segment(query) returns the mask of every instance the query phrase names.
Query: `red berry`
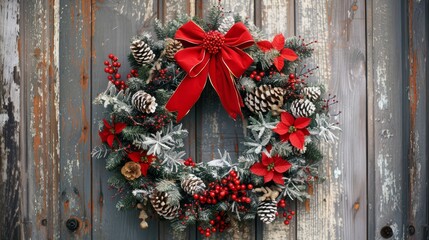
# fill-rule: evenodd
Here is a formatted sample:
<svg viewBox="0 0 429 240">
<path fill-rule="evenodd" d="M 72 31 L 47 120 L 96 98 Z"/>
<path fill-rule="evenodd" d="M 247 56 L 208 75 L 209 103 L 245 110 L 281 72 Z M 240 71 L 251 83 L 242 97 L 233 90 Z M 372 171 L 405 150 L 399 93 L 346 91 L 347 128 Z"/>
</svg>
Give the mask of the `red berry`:
<svg viewBox="0 0 429 240">
<path fill-rule="evenodd" d="M 293 219 L 292 218 L 292 215 L 288 215 L 287 218 L 289 220 Z"/>
<path fill-rule="evenodd" d="M 199 199 L 199 195 L 198 194 L 194 194 L 193 197 L 195 200 Z"/>
<path fill-rule="evenodd" d="M 296 76 L 292 73 L 290 73 L 289 76 L 290 79 L 294 79 L 295 77 Z"/>
<path fill-rule="evenodd" d="M 215 221 L 214 220 L 210 220 L 210 225 L 215 225 Z"/>
<path fill-rule="evenodd" d="M 198 231 L 200 231 L 204 229 L 200 226 L 198 226 Z"/>
<path fill-rule="evenodd" d="M 283 217 L 287 217 L 288 216 L 286 212 L 284 212 L 283 215 Z"/>
<path fill-rule="evenodd" d="M 290 221 L 289 223 L 289 220 L 285 220 L 284 223 L 285 225 L 289 225 Z"/>
<path fill-rule="evenodd" d="M 220 194 L 221 197 L 223 197 L 227 194 L 226 193 L 225 191 L 221 191 Z"/>
<path fill-rule="evenodd" d="M 252 73 L 249 77 L 253 79 L 254 79 L 255 75 L 253 74 Z"/>
<path fill-rule="evenodd" d="M 292 215 L 295 215 L 295 211 L 290 211 L 291 216 Z"/>
<path fill-rule="evenodd" d="M 116 73 L 114 77 L 117 79 L 120 79 L 121 77 L 121 75 L 117 73 Z"/>
<path fill-rule="evenodd" d="M 112 66 L 117 67 L 117 62 L 113 62 Z"/>
<path fill-rule="evenodd" d="M 108 57 L 108 58 L 113 59 L 115 56 L 113 54 L 109 54 Z"/>
<path fill-rule="evenodd" d="M 121 67 L 121 63 L 119 62 L 117 62 L 117 67 Z"/>
<path fill-rule="evenodd" d="M 132 69 L 131 72 L 133 74 L 137 73 L 138 72 L 134 69 Z"/>
<path fill-rule="evenodd" d="M 108 71 L 108 73 L 113 74 L 114 72 L 114 71 L 111 67 Z"/>
<path fill-rule="evenodd" d="M 116 85 L 120 85 L 120 82 L 119 81 L 115 81 L 114 85 L 115 84 Z"/>
<path fill-rule="evenodd" d="M 206 237 L 210 237 L 211 233 L 210 235 L 210 232 L 206 232 L 205 235 Z"/>
<path fill-rule="evenodd" d="M 266 74 L 264 72 L 260 72 L 259 75 L 260 76 L 262 77 Z"/>
<path fill-rule="evenodd" d="M 257 72 L 256 71 L 252 71 L 253 76 L 254 75 L 257 75 Z"/>
<path fill-rule="evenodd" d="M 115 57 L 112 58 L 114 59 L 111 59 L 115 62 L 119 60 L 118 59 L 115 55 Z"/>
<path fill-rule="evenodd" d="M 253 185 L 252 184 L 248 184 L 247 187 L 248 190 L 252 190 L 253 189 Z"/>
<path fill-rule="evenodd" d="M 258 81 L 262 80 L 261 79 L 261 76 L 257 76 L 254 78 Z"/>
<path fill-rule="evenodd" d="M 131 74 L 127 74 L 127 78 L 131 78 L 132 77 Z"/>
<path fill-rule="evenodd" d="M 110 68 L 107 67 L 103 70 L 107 73 L 109 73 L 110 69 Z"/>
<path fill-rule="evenodd" d="M 250 198 L 246 198 L 246 201 L 245 202 L 249 204 L 251 201 L 251 199 Z"/>
<path fill-rule="evenodd" d="M 105 60 L 107 61 L 104 61 L 104 65 L 108 66 L 109 65 L 109 61 Z"/>
<path fill-rule="evenodd" d="M 216 228 L 212 227 L 211 230 L 212 232 L 216 232 Z"/>
<path fill-rule="evenodd" d="M 215 192 L 210 192 L 210 196 L 213 197 L 215 197 Z"/>
</svg>

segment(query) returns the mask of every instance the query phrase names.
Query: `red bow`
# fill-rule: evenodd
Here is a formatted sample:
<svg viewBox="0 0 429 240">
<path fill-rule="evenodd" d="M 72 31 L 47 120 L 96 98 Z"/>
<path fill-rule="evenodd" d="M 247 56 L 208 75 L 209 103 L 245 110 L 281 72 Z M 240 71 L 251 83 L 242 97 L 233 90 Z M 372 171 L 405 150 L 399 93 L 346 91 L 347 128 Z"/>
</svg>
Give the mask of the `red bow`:
<svg viewBox="0 0 429 240">
<path fill-rule="evenodd" d="M 175 59 L 179 66 L 183 68 L 188 74 L 182 81 L 166 104 L 166 108 L 170 111 L 178 111 L 177 121 L 180 121 L 190 110 L 199 98 L 206 84 L 208 77 L 219 97 L 223 106 L 230 116 L 235 119 L 237 115 L 242 115 L 241 110 L 243 103 L 240 95 L 236 88 L 234 80 L 232 76 L 237 77 L 241 76 L 248 67 L 252 64 L 253 60 L 248 54 L 241 50 L 255 44 L 252 36 L 243 23 L 235 23 L 228 32 L 224 35 L 217 31 L 204 32 L 202 28 L 192 21 L 189 21 L 177 30 L 175 38 L 183 43 L 186 48 L 180 51 L 175 54 Z"/>
</svg>

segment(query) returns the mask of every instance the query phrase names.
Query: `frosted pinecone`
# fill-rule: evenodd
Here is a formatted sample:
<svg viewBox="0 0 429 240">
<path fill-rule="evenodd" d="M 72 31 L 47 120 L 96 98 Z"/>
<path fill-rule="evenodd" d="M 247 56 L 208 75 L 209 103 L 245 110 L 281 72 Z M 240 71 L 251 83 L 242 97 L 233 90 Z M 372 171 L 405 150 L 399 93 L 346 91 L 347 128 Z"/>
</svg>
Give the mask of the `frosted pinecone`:
<svg viewBox="0 0 429 240">
<path fill-rule="evenodd" d="M 182 49 L 183 49 L 183 46 L 181 42 L 177 40 L 169 38 L 170 39 L 166 39 L 165 55 L 168 60 L 173 61 L 175 60 L 174 57 L 177 52 Z"/>
<path fill-rule="evenodd" d="M 304 96 L 308 99 L 312 101 L 316 101 L 321 95 L 321 91 L 319 87 L 305 87 L 302 91 Z"/>
<path fill-rule="evenodd" d="M 272 112 L 273 116 L 277 115 L 282 111 L 282 107 L 284 103 L 284 99 L 285 89 L 278 87 L 273 87 L 270 85 L 262 85 L 256 88 L 255 88 L 253 92 L 248 92 L 244 100 L 245 105 L 247 106 L 249 110 L 255 113 L 260 113 L 258 112 L 266 113 L 270 111 Z"/>
<path fill-rule="evenodd" d="M 149 45 L 142 40 L 134 40 L 131 44 L 130 48 L 133 56 L 136 61 L 141 65 L 150 63 L 151 62 L 152 62 L 155 57 L 155 55 L 151 49 L 150 49 Z"/>
<path fill-rule="evenodd" d="M 257 213 L 261 221 L 265 223 L 266 224 L 268 224 L 274 221 L 276 217 L 277 209 L 277 203 L 276 201 L 268 200 L 267 201 L 263 201 L 259 203 L 257 210 Z"/>
<path fill-rule="evenodd" d="M 220 32 L 224 34 L 229 31 L 229 30 L 235 23 L 235 21 L 233 17 L 232 16 L 228 16 L 224 18 L 221 23 L 218 29 L 219 31 Z"/>
<path fill-rule="evenodd" d="M 161 192 L 154 190 L 150 197 L 150 201 L 154 209 L 158 214 L 166 219 L 172 219 L 178 216 L 178 210 L 180 209 L 180 205 L 170 205 L 169 202 L 169 194 L 166 192 Z"/>
<path fill-rule="evenodd" d="M 147 93 L 142 90 L 140 90 L 135 93 L 134 94 L 131 99 L 131 102 L 134 107 L 135 108 L 141 112 L 146 113 L 154 113 L 156 109 L 157 105 L 155 97 L 154 97 Z"/>
<path fill-rule="evenodd" d="M 192 174 L 189 174 L 186 178 L 181 181 L 181 186 L 183 190 L 189 194 L 193 195 L 202 192 L 206 187 L 206 186 L 202 180 L 198 177 Z"/>
<path fill-rule="evenodd" d="M 315 106 L 310 100 L 306 99 L 299 99 L 295 100 L 291 103 L 290 110 L 292 114 L 295 118 L 302 117 L 308 117 L 312 115 L 315 112 L 316 108 Z"/>
</svg>

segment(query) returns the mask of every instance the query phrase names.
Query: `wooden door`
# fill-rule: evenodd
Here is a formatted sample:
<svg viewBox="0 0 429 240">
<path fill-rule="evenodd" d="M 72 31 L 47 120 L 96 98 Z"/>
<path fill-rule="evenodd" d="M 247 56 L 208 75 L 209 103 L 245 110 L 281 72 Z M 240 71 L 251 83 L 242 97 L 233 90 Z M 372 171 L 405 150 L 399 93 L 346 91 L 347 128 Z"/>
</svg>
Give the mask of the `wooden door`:
<svg viewBox="0 0 429 240">
<path fill-rule="evenodd" d="M 428 239 L 428 160 L 427 122 L 428 64 L 427 60 L 429 8 L 428 1 L 346 0 L 222 0 L 225 10 L 247 17 L 263 30 L 270 40 L 274 34 L 297 35 L 314 42 L 316 52 L 308 65 L 320 67 L 312 80 L 325 83 L 327 90 L 339 98 L 338 120 L 343 130 L 337 144 L 322 146 L 326 157 L 321 168 L 327 180 L 314 187 L 312 199 L 308 202 L 294 204 L 298 217 L 287 227 L 281 221 L 265 226 L 256 221 L 243 230 L 242 239 L 379 239 L 392 237 L 396 239 Z M 103 70 L 103 62 L 108 53 L 115 53 L 124 63 L 129 49 L 129 38 L 149 29 L 155 17 L 166 23 L 179 12 L 203 17 L 211 4 L 218 0 L 78 0 L 74 1 L 42 0 L 5 0 L 0 3 L 0 109 L 0 165 L 2 180 L 0 184 L 0 225 L 3 239 L 171 239 L 168 224 L 151 220 L 147 230 L 140 230 L 137 211 L 116 212 L 114 191 L 109 190 L 107 179 L 109 175 L 103 161 L 92 159 L 90 154 L 92 147 L 98 144 L 98 121 L 103 117 L 103 109 L 92 105 L 92 101 L 107 84 Z M 213 92 L 208 89 L 184 121 L 185 126 L 190 132 L 187 144 L 189 154 L 197 161 L 212 159 L 220 148 L 238 155 L 241 147 L 239 143 L 244 133 L 241 121 L 233 121 L 225 113 Z M 192 239 L 199 238 L 195 229 L 189 229 L 185 238 Z M 77 232 L 70 231 L 66 224 L 76 224 L 69 219 L 77 219 Z"/>
</svg>

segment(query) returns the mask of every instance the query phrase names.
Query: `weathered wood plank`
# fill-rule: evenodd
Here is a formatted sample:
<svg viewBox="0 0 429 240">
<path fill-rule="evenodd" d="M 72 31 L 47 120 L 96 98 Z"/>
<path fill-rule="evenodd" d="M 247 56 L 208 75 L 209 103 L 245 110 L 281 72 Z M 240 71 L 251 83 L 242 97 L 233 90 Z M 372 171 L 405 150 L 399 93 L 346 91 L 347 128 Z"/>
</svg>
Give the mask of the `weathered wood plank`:
<svg viewBox="0 0 429 240">
<path fill-rule="evenodd" d="M 429 195 L 428 182 L 428 142 L 427 138 L 428 116 L 427 102 L 428 86 L 427 82 L 428 70 L 428 65 L 427 61 L 428 53 L 428 39 L 429 3 L 426 1 L 420 1 L 410 0 L 407 5 L 408 39 L 408 48 L 404 57 L 408 61 L 405 67 L 406 73 L 406 84 L 408 91 L 407 97 L 408 107 L 404 107 L 408 116 L 404 142 L 407 149 L 408 171 L 407 221 L 405 226 L 407 235 L 407 239 L 427 239 L 429 236 L 429 227 L 428 223 L 429 219 L 428 210 Z"/>
<path fill-rule="evenodd" d="M 20 142 L 21 105 L 20 103 L 21 89 L 18 42 L 19 36 L 20 4 L 16 1 L 2 1 L 0 4 L 0 229 L 2 229 L 2 235 L 10 239 L 18 239 L 22 238 L 22 215 L 21 203 L 22 199 L 21 172 L 20 147 L 24 146 Z"/>
<path fill-rule="evenodd" d="M 241 143 L 245 132 L 242 121 L 239 116 L 236 121 L 229 117 L 229 116 L 223 108 L 217 95 L 208 81 L 205 89 L 195 107 L 196 117 L 196 154 L 196 158 L 198 162 L 209 161 L 215 158 L 219 158 L 219 152 L 228 151 L 232 160 L 235 161 L 241 153 L 242 146 Z M 253 1 L 220 1 L 226 15 L 239 14 L 241 17 L 248 18 L 253 21 L 254 17 L 254 5 Z M 246 224 L 233 234 L 224 238 L 229 239 L 234 239 L 238 237 L 240 239 L 254 239 L 256 235 L 255 230 L 255 222 L 251 222 Z M 219 1 L 213 0 L 208 1 L 197 1 L 196 15 L 202 17 L 206 16 L 210 7 L 219 3 Z"/>
<path fill-rule="evenodd" d="M 261 1 L 255 1 L 256 13 L 256 17 L 255 21 L 258 27 L 260 27 L 264 32 L 269 40 L 272 40 L 273 36 L 279 33 L 283 33 L 286 37 L 293 36 L 295 31 L 295 26 L 294 28 L 295 21 L 294 17 L 295 13 L 294 2 L 293 0 L 263 0 Z"/>
<path fill-rule="evenodd" d="M 98 1 L 93 3 L 92 11 L 94 32 L 92 40 L 92 71 L 91 75 L 92 83 L 92 98 L 95 98 L 101 91 L 105 90 L 108 81 L 104 72 L 103 62 L 109 53 L 114 53 L 122 64 L 121 75 L 126 76 L 130 69 L 127 63 L 127 54 L 130 52 L 128 43 L 132 36 L 139 34 L 149 29 L 153 20 L 157 17 L 157 12 L 158 6 L 157 1 L 151 0 L 120 1 L 112 0 L 107 1 Z M 102 160 L 93 160 L 92 187 L 93 208 L 92 239 L 137 239 L 142 238 L 155 239 L 158 235 L 158 223 L 154 220 L 149 221 L 149 228 L 145 230 L 140 229 L 138 215 L 139 211 L 117 211 L 115 205 L 119 197 L 114 197 L 116 191 L 110 190 L 106 180 L 112 174 L 105 169 L 105 162 Z M 98 121 L 104 117 L 104 111 L 102 106 L 93 106 L 91 120 L 92 130 L 92 141 L 94 146 L 100 144 L 100 140 L 97 132 L 98 126 Z"/>
<path fill-rule="evenodd" d="M 381 233 L 388 233 L 384 230 L 392 230 L 393 239 L 405 239 L 404 230 L 405 223 L 403 208 L 405 200 L 403 178 L 405 162 L 403 160 L 406 155 L 402 146 L 404 134 L 403 129 L 403 109 L 400 105 L 405 94 L 403 86 L 403 57 L 401 36 L 404 34 L 401 28 L 401 17 L 404 13 L 400 2 L 390 2 L 375 0 L 368 3 L 368 53 L 372 53 L 368 59 L 368 81 L 369 85 L 368 94 L 372 101 L 368 102 L 369 108 L 369 144 L 370 148 L 368 154 L 368 185 L 369 199 L 368 238 L 382 239 Z"/>
<path fill-rule="evenodd" d="M 24 114 L 22 119 L 25 123 L 22 127 L 26 129 L 25 136 L 26 155 L 21 156 L 23 169 L 23 214 L 25 226 L 24 239 L 51 239 L 58 238 L 60 233 L 59 190 L 60 159 L 59 154 L 60 150 L 59 141 L 59 78 L 58 74 L 59 54 L 59 1 L 33 0 L 26 1 L 20 11 L 22 18 L 20 22 L 20 60 L 21 76 L 25 83 L 22 93 L 24 97 L 22 100 L 24 105 L 23 110 Z"/>
<path fill-rule="evenodd" d="M 171 20 L 176 18 L 180 14 L 186 14 L 192 17 L 195 13 L 195 6 L 194 1 L 190 0 L 170 0 L 168 1 L 164 0 L 159 2 L 160 8 L 158 9 L 159 15 L 159 19 L 165 23 Z M 196 120 L 195 115 L 195 111 L 193 108 L 188 114 L 181 122 L 184 128 L 188 130 L 189 134 L 187 139 L 185 141 L 185 147 L 188 157 L 195 159 L 196 153 L 196 147 L 195 136 L 196 132 L 195 123 Z M 159 230 L 158 239 L 173 239 L 172 231 L 173 231 L 168 221 L 161 221 L 159 224 Z M 175 238 L 182 239 L 196 239 L 196 227 L 188 227 L 190 228 L 181 235 Z"/>
<path fill-rule="evenodd" d="M 294 1 L 290 0 L 265 0 L 261 1 L 255 1 L 255 8 L 259 10 L 256 12 L 255 21 L 258 27 L 260 27 L 267 39 L 271 41 L 276 34 L 283 33 L 287 37 L 292 36 L 295 30 L 294 25 L 295 20 L 294 17 Z M 286 226 L 284 223 L 285 218 L 280 217 L 270 224 L 260 224 L 263 228 L 263 239 L 269 239 L 278 240 L 287 238 L 291 240 L 296 239 L 296 224 L 297 218 L 291 221 L 290 225 Z M 292 203 L 290 207 L 292 210 L 296 210 L 296 204 Z"/>
<path fill-rule="evenodd" d="M 314 195 L 309 204 L 310 212 L 306 212 L 306 206 L 299 203 L 297 221 L 297 239 L 365 239 L 366 235 L 366 114 L 365 39 L 365 4 L 364 0 L 356 1 L 309 1 L 303 0 L 296 2 L 296 34 L 305 38 L 308 42 L 314 40 L 319 42 L 314 46 L 316 50 L 312 61 L 307 63 L 311 66 L 317 65 L 321 68 L 314 76 L 326 85 L 328 91 L 336 94 L 340 103 L 331 112 L 339 111 L 343 113 L 337 118 L 343 131 L 337 144 L 330 146 L 323 146 L 325 157 L 319 170 L 326 175 L 326 181 L 319 185 L 315 186 Z"/>
<path fill-rule="evenodd" d="M 91 198 L 91 126 L 90 122 L 91 112 L 91 86 L 90 82 L 91 68 L 91 39 L 93 31 L 92 26 L 91 1 L 77 1 L 73 3 L 67 2 L 61 2 L 60 11 L 61 15 L 59 43 L 60 65 L 59 75 L 61 80 L 60 89 L 60 136 L 61 152 L 60 150 L 61 168 L 60 184 L 61 238 L 72 238 L 87 239 L 91 238 L 92 205 Z M 66 221 L 74 219 L 79 222 L 78 228 L 73 232 L 65 226 Z"/>
</svg>

